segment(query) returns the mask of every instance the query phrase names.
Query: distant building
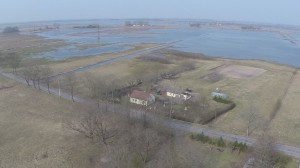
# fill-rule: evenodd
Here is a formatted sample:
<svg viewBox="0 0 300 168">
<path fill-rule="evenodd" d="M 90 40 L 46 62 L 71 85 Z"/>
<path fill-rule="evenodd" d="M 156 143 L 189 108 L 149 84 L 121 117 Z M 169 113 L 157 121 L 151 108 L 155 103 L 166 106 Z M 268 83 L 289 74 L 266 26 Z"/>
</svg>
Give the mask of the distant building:
<svg viewBox="0 0 300 168">
<path fill-rule="evenodd" d="M 147 106 L 150 105 L 155 102 L 155 96 L 151 94 L 144 91 L 135 90 L 131 93 L 130 98 L 130 102 L 135 104 Z"/>
</svg>

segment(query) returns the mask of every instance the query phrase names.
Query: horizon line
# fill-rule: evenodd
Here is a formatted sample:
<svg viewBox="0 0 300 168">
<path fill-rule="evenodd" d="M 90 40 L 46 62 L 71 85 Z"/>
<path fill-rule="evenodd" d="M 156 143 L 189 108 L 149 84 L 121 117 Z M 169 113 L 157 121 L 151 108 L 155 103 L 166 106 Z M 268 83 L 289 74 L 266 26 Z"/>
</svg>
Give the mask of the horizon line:
<svg viewBox="0 0 300 168">
<path fill-rule="evenodd" d="M 211 21 L 222 22 L 231 23 L 229 22 L 236 23 L 253 24 L 272 25 L 276 26 L 275 25 L 299 27 L 300 25 L 296 24 L 279 23 L 267 22 L 251 21 L 233 20 L 224 20 L 212 19 L 194 18 L 136 18 L 132 17 L 134 18 L 86 18 L 70 19 L 66 19 L 50 20 L 52 19 L 46 20 L 38 20 L 26 21 L 8 22 L 0 22 L 0 25 L 13 24 L 21 24 L 32 23 L 51 22 L 55 22 L 74 21 L 84 21 L 103 20 L 184 20 L 189 21 L 187 20 L 193 21 L 191 20 L 206 21 Z"/>
</svg>

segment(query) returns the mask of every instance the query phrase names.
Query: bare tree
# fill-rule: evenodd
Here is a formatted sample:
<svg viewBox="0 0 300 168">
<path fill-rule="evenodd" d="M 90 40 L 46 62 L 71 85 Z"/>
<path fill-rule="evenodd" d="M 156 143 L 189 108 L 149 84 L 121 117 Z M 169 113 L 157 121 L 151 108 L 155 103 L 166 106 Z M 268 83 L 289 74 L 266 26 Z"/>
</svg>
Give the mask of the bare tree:
<svg viewBox="0 0 300 168">
<path fill-rule="evenodd" d="M 50 82 L 51 82 L 50 78 L 53 73 L 53 69 L 52 71 L 51 67 L 44 65 L 45 66 L 41 66 L 40 70 L 41 76 L 43 80 L 46 84 L 47 86 L 48 92 L 50 95 Z"/>
<path fill-rule="evenodd" d="M 13 73 L 16 73 L 17 68 L 19 68 L 22 60 L 22 57 L 16 53 L 14 52 L 10 53 L 8 53 L 5 57 L 4 59 L 7 65 L 9 66 L 13 69 Z"/>
<path fill-rule="evenodd" d="M 257 141 L 253 148 L 252 158 L 254 159 L 254 164 L 256 168 L 281 168 L 285 167 L 285 163 L 286 164 L 284 161 L 288 160 L 286 156 L 284 156 L 276 151 L 275 148 L 275 142 L 274 138 L 267 134 L 263 134 Z"/>
<path fill-rule="evenodd" d="M 242 117 L 246 120 L 246 127 L 247 125 L 246 132 L 247 136 L 248 136 L 252 135 L 250 134 L 261 126 L 262 122 L 261 120 L 263 120 L 259 117 L 259 113 L 258 110 L 253 103 L 250 103 L 249 107 L 242 113 Z"/>
<path fill-rule="evenodd" d="M 5 58 L 4 53 L 0 51 L 0 66 L 3 66 L 5 62 Z"/>
<path fill-rule="evenodd" d="M 35 66 L 31 66 L 23 68 L 21 74 L 25 80 L 29 87 L 31 82 L 36 89 L 38 87 L 39 90 L 41 90 L 41 82 L 46 82 L 48 89 L 49 94 L 50 92 L 50 78 L 49 78 L 53 72 L 51 68 L 49 66 L 43 65 L 33 65 Z"/>
<path fill-rule="evenodd" d="M 72 122 L 71 127 L 74 130 L 80 133 L 94 142 L 94 143 L 104 145 L 108 149 L 104 152 L 101 152 L 101 159 L 95 161 L 95 167 L 121 168 L 161 167 L 172 168 L 195 167 L 203 167 L 202 161 L 197 153 L 191 153 L 196 156 L 189 156 L 190 149 L 177 155 L 178 151 L 175 149 L 178 144 L 176 143 L 172 129 L 165 127 L 163 120 L 156 120 L 152 122 L 145 127 L 141 120 L 128 120 L 128 118 L 112 112 L 109 113 L 101 111 L 96 107 L 92 108 L 88 106 L 83 108 L 86 113 L 80 113 L 80 115 L 84 115 L 78 121 Z M 181 145 L 182 149 L 187 148 L 183 145 Z M 194 151 L 200 152 L 196 148 Z M 184 151 L 180 149 L 179 152 Z M 183 158 L 182 156 L 187 156 Z"/>
<path fill-rule="evenodd" d="M 100 107 L 100 104 L 101 100 L 105 102 L 106 106 L 104 111 L 107 111 L 107 103 L 110 102 L 114 103 L 116 98 L 116 92 L 120 85 L 118 80 L 112 75 L 97 76 L 87 73 L 85 74 L 86 80 L 86 85 L 88 88 L 89 89 L 91 98 L 93 98 L 97 100 L 98 107 Z"/>
<path fill-rule="evenodd" d="M 35 88 L 39 87 L 40 88 L 39 82 L 41 81 L 39 81 L 40 77 L 40 72 L 39 68 L 40 69 L 38 65 L 33 65 L 35 66 L 31 66 L 29 67 L 30 79 L 32 81 L 34 88 Z"/>
<path fill-rule="evenodd" d="M 145 164 L 149 161 L 151 156 L 152 156 L 158 145 L 160 140 L 157 132 L 153 130 L 148 128 L 144 128 L 144 126 L 138 126 L 133 129 L 133 137 L 131 141 L 132 145 L 132 148 L 137 155 L 143 162 Z"/>
<path fill-rule="evenodd" d="M 41 75 L 43 75 L 42 72 L 43 74 L 42 66 L 37 65 L 33 67 L 34 69 L 33 68 L 35 80 L 37 83 L 39 91 L 40 89 L 41 91 L 41 86 L 40 88 L 41 84 L 41 80 L 43 76 Z"/>
<path fill-rule="evenodd" d="M 65 79 L 67 89 L 69 90 L 71 94 L 71 98 L 73 102 L 75 102 L 74 97 L 74 92 L 76 87 L 78 83 L 77 82 L 77 78 L 76 74 L 72 73 L 70 74 L 68 74 Z"/>
<path fill-rule="evenodd" d="M 21 74 L 24 79 L 29 87 L 31 84 L 30 83 L 31 75 L 31 71 L 29 67 L 25 67 L 24 69 L 23 67 Z"/>
<path fill-rule="evenodd" d="M 85 113 L 83 117 L 77 122 L 74 122 L 70 125 L 72 129 L 81 133 L 86 137 L 90 139 L 94 142 L 96 143 L 100 142 L 107 147 L 117 141 L 122 132 L 126 127 L 127 121 L 122 118 L 116 114 L 114 113 L 109 113 L 101 111 L 100 111 L 96 108 L 88 106 L 87 106 L 83 109 L 85 109 Z"/>
</svg>

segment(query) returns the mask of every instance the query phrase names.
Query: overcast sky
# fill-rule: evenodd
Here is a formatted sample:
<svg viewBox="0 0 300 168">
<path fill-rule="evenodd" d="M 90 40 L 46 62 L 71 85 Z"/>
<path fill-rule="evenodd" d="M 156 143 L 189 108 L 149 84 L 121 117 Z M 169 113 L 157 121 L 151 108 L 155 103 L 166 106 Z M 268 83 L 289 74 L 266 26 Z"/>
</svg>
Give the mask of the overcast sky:
<svg viewBox="0 0 300 168">
<path fill-rule="evenodd" d="M 209 19 L 229 21 L 243 21 L 269 23 L 278 23 L 285 24 L 300 25 L 300 0 L 105 0 L 22 0 L 0 0 L 0 23 L 22 22 L 31 21 L 79 19 L 121 18 L 176 18 L 199 19 Z"/>
</svg>

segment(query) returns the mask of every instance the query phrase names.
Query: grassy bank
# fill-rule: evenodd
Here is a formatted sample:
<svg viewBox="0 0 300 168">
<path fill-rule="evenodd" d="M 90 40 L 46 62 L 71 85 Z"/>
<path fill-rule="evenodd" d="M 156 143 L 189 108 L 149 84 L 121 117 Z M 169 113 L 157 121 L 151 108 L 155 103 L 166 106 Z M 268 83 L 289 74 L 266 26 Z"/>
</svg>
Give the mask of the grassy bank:
<svg viewBox="0 0 300 168">
<path fill-rule="evenodd" d="M 82 137 L 65 127 L 67 121 L 74 119 L 77 114 L 73 112 L 80 107 L 70 102 L 38 91 L 16 83 L 13 81 L 0 77 L 0 85 L 12 85 L 15 87 L 0 90 L 0 121 L 1 125 L 0 130 L 1 137 L 0 138 L 0 167 L 74 167 L 93 167 L 89 162 L 89 157 L 92 157 L 95 153 L 94 145 L 92 146 Z"/>
</svg>

